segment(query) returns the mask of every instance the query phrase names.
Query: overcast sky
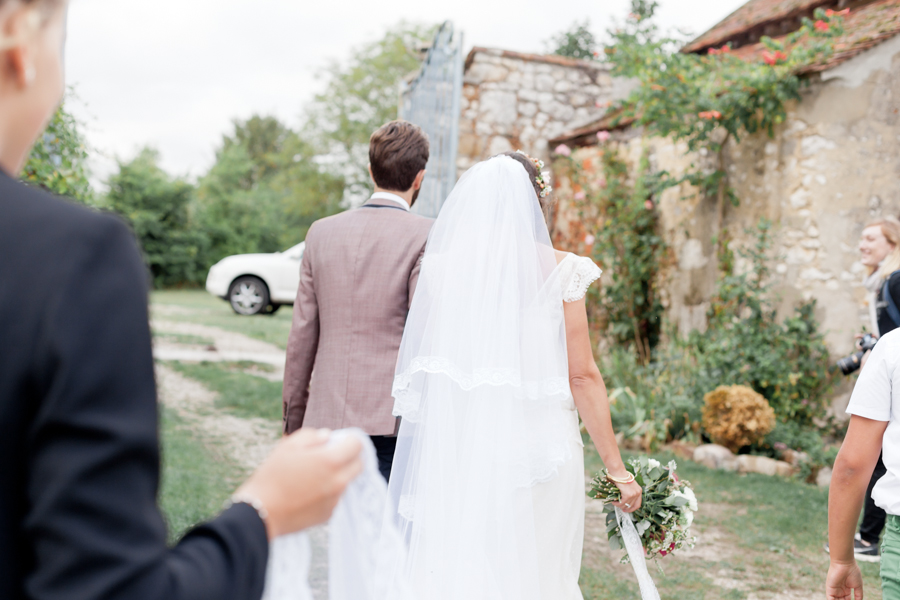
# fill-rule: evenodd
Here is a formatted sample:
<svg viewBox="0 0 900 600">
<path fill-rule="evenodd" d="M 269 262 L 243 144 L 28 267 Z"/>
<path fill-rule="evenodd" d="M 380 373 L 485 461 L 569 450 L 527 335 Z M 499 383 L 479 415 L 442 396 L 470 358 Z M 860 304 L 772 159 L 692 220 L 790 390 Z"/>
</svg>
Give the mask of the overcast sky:
<svg viewBox="0 0 900 600">
<path fill-rule="evenodd" d="M 629 0 L 500 1 L 494 0 L 315 0 L 71 0 L 67 54 L 67 78 L 82 101 L 70 107 L 87 125 L 89 143 L 100 155 L 92 167 L 100 180 L 114 167 L 114 157 L 130 158 L 144 144 L 160 150 L 164 168 L 175 174 L 197 176 L 206 170 L 214 159 L 214 150 L 234 118 L 245 118 L 255 113 L 275 115 L 296 126 L 304 103 L 322 87 L 315 73 L 330 60 L 346 58 L 354 46 L 380 38 L 386 28 L 400 21 L 434 23 L 449 19 L 464 32 L 467 51 L 473 45 L 543 53 L 545 39 L 587 16 L 595 33 L 603 33 L 613 19 L 622 19 L 628 11 Z M 660 25 L 701 33 L 742 4 L 746 0 L 661 0 Z"/>
</svg>

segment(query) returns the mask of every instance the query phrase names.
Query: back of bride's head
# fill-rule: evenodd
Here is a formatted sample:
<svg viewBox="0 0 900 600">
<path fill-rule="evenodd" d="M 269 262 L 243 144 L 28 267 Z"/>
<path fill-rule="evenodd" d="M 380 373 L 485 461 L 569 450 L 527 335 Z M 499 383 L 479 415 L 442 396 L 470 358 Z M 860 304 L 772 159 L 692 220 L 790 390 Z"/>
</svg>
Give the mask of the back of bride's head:
<svg viewBox="0 0 900 600">
<path fill-rule="evenodd" d="M 542 185 L 543 179 L 543 175 L 535 163 L 535 160 L 523 153 L 518 151 L 508 151 L 497 156 L 508 157 L 518 162 L 524 169 L 534 190 L 540 204 L 542 211 L 546 214 L 551 203 L 549 193 Z"/>
<path fill-rule="evenodd" d="M 0 60 L 5 67 L 0 73 L 0 127 L 3 137 L 0 141 L 0 168 L 14 175 L 21 169 L 34 141 L 45 127 L 61 100 L 64 90 L 64 73 L 63 62 L 67 0 L 0 0 Z"/>
</svg>

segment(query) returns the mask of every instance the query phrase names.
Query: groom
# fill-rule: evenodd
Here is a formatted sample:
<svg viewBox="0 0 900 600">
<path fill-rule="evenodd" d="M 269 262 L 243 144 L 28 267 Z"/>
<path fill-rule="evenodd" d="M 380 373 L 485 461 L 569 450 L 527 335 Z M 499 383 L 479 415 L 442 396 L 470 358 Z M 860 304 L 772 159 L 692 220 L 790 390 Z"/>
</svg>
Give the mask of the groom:
<svg viewBox="0 0 900 600">
<path fill-rule="evenodd" d="M 376 191 L 362 207 L 315 222 L 307 235 L 287 352 L 283 392 L 284 433 L 288 434 L 302 427 L 337 429 L 356 426 L 369 434 L 375 447 L 382 475 L 388 480 L 396 444 L 397 419 L 393 415 L 391 390 L 400 343 L 432 220 L 410 213 L 422 183 L 429 154 L 429 141 L 420 127 L 404 121 L 393 121 L 376 130 L 370 138 L 369 169 Z"/>
</svg>

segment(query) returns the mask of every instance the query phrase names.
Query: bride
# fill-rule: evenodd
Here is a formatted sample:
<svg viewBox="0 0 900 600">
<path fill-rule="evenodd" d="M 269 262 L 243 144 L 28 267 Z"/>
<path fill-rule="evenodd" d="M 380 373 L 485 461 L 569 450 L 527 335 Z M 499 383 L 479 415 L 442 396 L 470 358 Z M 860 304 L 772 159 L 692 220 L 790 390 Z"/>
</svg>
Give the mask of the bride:
<svg viewBox="0 0 900 600">
<path fill-rule="evenodd" d="M 474 166 L 461 179 L 446 202 L 430 236 L 400 350 L 393 390 L 396 416 L 402 417 L 389 492 L 389 516 L 405 537 L 409 553 L 399 578 L 410 583 L 418 600 L 581 600 L 578 584 L 584 531 L 585 479 L 579 415 L 622 494 L 621 509 L 631 513 L 641 505 L 641 489 L 625 469 L 614 438 L 605 386 L 592 354 L 584 296 L 601 272 L 591 260 L 552 249 L 540 199 L 548 192 L 536 161 L 518 153 L 505 153 Z"/>
</svg>

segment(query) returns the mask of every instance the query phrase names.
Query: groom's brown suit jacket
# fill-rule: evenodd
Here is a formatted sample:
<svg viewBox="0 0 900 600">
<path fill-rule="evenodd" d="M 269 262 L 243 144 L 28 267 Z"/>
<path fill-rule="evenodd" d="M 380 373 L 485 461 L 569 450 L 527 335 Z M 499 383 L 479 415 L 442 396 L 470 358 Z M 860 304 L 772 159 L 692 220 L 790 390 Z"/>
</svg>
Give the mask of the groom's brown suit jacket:
<svg viewBox="0 0 900 600">
<path fill-rule="evenodd" d="M 284 432 L 289 434 L 302 426 L 334 429 L 357 426 L 370 435 L 394 435 L 396 427 L 391 390 L 400 343 L 432 220 L 406 211 L 390 200 L 370 200 L 363 207 L 317 221 L 308 232 L 287 351 L 283 393 Z"/>
</svg>

